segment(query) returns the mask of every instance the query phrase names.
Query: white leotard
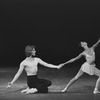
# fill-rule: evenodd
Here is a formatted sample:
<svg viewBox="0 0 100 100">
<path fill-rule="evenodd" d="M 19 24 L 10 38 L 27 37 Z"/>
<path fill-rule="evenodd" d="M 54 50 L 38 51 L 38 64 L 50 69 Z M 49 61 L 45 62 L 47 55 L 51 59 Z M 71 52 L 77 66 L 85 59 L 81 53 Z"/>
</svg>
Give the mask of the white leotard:
<svg viewBox="0 0 100 100">
<path fill-rule="evenodd" d="M 94 71 L 95 65 L 93 62 L 95 61 L 95 55 L 94 50 L 92 55 L 87 54 L 84 50 L 84 54 L 86 58 L 86 62 L 81 66 L 81 70 L 86 73 L 90 75 L 94 75 Z"/>
<path fill-rule="evenodd" d="M 87 62 L 90 64 L 94 62 L 95 60 L 95 51 L 94 53 L 93 49 L 91 49 L 93 53 L 92 55 L 87 54 L 84 50 L 84 54 Z"/>
</svg>

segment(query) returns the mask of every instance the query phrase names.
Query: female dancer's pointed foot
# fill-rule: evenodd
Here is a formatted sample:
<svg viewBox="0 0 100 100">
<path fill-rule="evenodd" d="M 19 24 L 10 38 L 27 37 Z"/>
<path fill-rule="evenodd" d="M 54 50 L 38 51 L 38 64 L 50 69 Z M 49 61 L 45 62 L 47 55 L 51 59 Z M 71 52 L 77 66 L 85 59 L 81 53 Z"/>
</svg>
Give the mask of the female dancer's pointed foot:
<svg viewBox="0 0 100 100">
<path fill-rule="evenodd" d="M 96 90 L 95 89 L 93 93 L 96 94 L 100 93 L 100 91 Z"/>
<path fill-rule="evenodd" d="M 66 92 L 66 88 L 64 89 L 60 92 L 64 92 L 62 93 Z"/>
<path fill-rule="evenodd" d="M 37 89 L 35 88 L 31 88 L 33 89 L 29 89 L 25 94 L 30 94 L 38 92 L 37 91 Z"/>
</svg>

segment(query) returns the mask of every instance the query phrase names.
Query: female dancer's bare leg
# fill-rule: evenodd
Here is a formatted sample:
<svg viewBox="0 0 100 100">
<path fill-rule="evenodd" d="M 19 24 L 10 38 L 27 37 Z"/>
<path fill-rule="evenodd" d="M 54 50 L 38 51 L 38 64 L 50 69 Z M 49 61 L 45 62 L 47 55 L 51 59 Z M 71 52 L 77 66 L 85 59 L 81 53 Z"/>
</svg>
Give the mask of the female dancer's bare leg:
<svg viewBox="0 0 100 100">
<path fill-rule="evenodd" d="M 99 89 L 100 83 L 100 70 L 95 67 L 94 71 L 94 75 L 95 75 L 99 77 L 97 80 L 94 91 L 93 93 L 96 94 L 96 93 L 100 93 L 98 89 Z"/>
<path fill-rule="evenodd" d="M 70 86 L 77 80 L 78 80 L 80 76 L 82 76 L 84 72 L 80 69 L 76 76 L 72 79 L 71 79 L 67 85 L 62 91 L 63 92 L 67 91 Z"/>
</svg>

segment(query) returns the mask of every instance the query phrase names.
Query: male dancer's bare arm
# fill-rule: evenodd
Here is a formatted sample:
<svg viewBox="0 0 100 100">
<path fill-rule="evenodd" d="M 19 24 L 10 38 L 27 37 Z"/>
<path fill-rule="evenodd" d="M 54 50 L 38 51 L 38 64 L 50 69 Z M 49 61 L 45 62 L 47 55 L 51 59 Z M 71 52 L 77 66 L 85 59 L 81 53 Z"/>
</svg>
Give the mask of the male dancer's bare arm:
<svg viewBox="0 0 100 100">
<path fill-rule="evenodd" d="M 47 67 L 52 68 L 56 68 L 60 69 L 62 66 L 62 64 L 56 65 L 51 64 L 47 63 L 40 59 L 39 60 L 39 64 L 40 64 Z"/>
<path fill-rule="evenodd" d="M 9 82 L 7 88 L 11 87 L 14 83 L 19 77 L 23 71 L 24 67 L 23 65 L 20 65 L 20 67 L 18 71 L 11 82 Z"/>
</svg>

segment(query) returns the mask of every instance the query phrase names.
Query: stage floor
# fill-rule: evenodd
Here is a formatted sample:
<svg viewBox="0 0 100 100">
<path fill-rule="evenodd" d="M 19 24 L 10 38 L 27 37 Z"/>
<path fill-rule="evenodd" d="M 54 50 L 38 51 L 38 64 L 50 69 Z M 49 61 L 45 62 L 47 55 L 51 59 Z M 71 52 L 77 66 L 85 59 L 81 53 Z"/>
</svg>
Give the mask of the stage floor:
<svg viewBox="0 0 100 100">
<path fill-rule="evenodd" d="M 99 100 L 100 98 L 100 94 L 95 94 L 95 95 L 92 93 L 94 89 L 95 83 L 97 79 L 98 78 L 94 76 L 90 76 L 86 74 L 84 75 L 76 82 L 69 88 L 68 92 L 62 93 L 61 92 L 61 91 L 66 85 L 69 81 L 69 80 L 75 76 L 78 70 L 74 70 L 75 67 L 67 68 L 63 68 L 59 70 L 58 69 L 40 68 L 39 69 L 38 75 L 41 79 L 42 78 L 48 79 L 52 81 L 52 85 L 49 88 L 49 93 L 39 93 L 31 94 L 25 95 L 27 94 L 22 94 L 21 91 L 22 90 L 27 87 L 26 80 L 26 74 L 24 71 L 20 77 L 13 85 L 10 89 L 6 89 L 7 83 L 11 81 L 18 69 L 18 67 L 13 67 L 15 68 L 8 66 L 10 67 L 2 67 L 1 65 L 0 70 L 0 100 L 23 100 L 21 99 L 28 100 Z"/>
</svg>

